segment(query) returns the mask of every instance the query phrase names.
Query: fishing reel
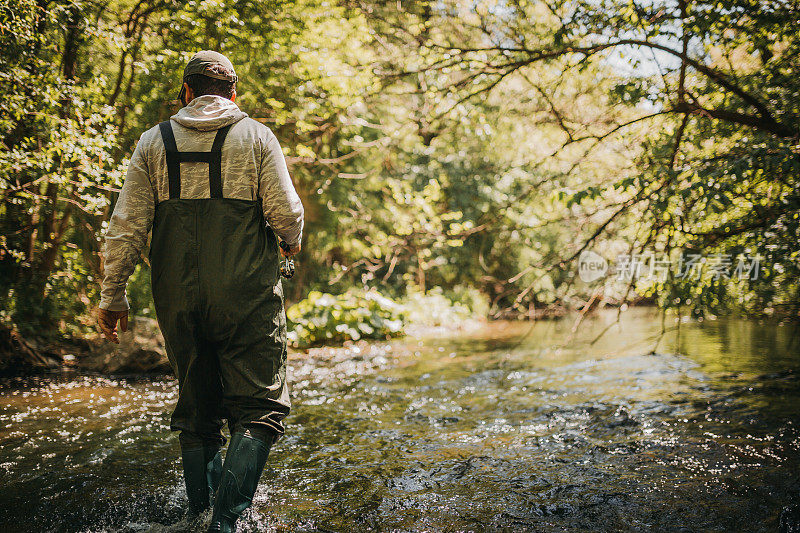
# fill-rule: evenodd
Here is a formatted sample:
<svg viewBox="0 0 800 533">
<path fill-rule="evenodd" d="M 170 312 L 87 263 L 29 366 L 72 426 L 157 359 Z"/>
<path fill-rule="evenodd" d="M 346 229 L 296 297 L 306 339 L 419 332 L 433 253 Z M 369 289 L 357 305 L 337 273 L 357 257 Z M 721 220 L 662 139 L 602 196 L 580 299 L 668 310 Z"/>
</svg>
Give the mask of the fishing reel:
<svg viewBox="0 0 800 533">
<path fill-rule="evenodd" d="M 280 270 L 282 276 L 287 279 L 291 279 L 295 273 L 295 269 L 294 260 L 290 257 L 285 257 L 281 265 Z M 280 241 L 279 245 L 285 252 L 290 253 L 291 247 L 284 241 Z"/>
</svg>

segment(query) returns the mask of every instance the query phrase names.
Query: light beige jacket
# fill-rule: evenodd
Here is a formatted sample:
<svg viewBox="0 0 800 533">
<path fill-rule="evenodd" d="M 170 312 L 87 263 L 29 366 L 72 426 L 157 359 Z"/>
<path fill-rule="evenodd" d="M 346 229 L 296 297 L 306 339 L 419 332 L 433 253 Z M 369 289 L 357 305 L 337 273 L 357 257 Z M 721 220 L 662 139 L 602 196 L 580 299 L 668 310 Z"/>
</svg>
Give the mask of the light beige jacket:
<svg viewBox="0 0 800 533">
<path fill-rule="evenodd" d="M 219 96 L 207 95 L 196 98 L 171 118 L 178 151 L 210 151 L 217 129 L 233 123 L 222 149 L 222 167 L 223 197 L 249 200 L 262 199 L 265 218 L 277 235 L 293 247 L 301 241 L 304 218 L 304 210 L 290 178 L 283 153 L 276 137 L 268 127 L 250 118 L 232 101 Z M 129 306 L 126 294 L 127 282 L 147 244 L 154 217 L 155 205 L 169 198 L 169 190 L 165 150 L 158 125 L 142 134 L 132 156 L 122 190 L 116 204 L 105 235 L 105 259 L 100 308 L 112 310 L 127 310 Z M 181 163 L 181 199 L 210 198 L 208 164 Z"/>
</svg>

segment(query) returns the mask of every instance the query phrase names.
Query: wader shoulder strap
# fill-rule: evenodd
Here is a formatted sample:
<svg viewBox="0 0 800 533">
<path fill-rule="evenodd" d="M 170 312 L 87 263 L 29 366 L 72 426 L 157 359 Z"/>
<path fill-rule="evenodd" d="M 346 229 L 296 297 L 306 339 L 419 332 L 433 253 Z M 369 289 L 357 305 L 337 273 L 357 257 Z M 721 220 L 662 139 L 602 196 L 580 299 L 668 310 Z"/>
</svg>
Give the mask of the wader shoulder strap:
<svg viewBox="0 0 800 533">
<path fill-rule="evenodd" d="M 166 152 L 169 187 L 169 198 L 180 198 L 180 162 L 201 162 L 209 164 L 209 185 L 211 198 L 222 198 L 221 150 L 227 135 L 232 125 L 218 129 L 210 152 L 178 152 L 170 119 L 159 124 L 159 127 Z"/>
<path fill-rule="evenodd" d="M 209 162 L 209 179 L 211 198 L 223 198 L 222 189 L 221 160 L 221 150 L 227 135 L 232 125 L 227 125 L 217 131 L 211 150 L 211 156 Z"/>
<path fill-rule="evenodd" d="M 169 189 L 169 198 L 180 198 L 180 161 L 176 144 L 172 128 L 169 120 L 159 124 L 160 131 L 165 148 L 168 173 Z"/>
</svg>

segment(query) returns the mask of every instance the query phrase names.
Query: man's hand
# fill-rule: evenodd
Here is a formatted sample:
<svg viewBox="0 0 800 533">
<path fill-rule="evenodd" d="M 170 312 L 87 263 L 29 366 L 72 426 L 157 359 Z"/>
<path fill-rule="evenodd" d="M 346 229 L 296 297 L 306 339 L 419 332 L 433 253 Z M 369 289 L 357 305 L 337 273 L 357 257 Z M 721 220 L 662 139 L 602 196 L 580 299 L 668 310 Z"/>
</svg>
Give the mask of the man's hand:
<svg viewBox="0 0 800 533">
<path fill-rule="evenodd" d="M 109 340 L 115 343 L 119 344 L 119 340 L 117 334 L 117 324 L 118 320 L 122 331 L 125 332 L 128 328 L 128 311 L 112 311 L 104 309 L 99 309 L 98 323 L 104 336 Z"/>
<path fill-rule="evenodd" d="M 297 254 L 301 251 L 301 246 L 299 242 L 298 244 L 292 247 L 287 246 L 288 250 L 284 248 L 284 245 L 280 246 L 280 252 L 284 257 L 289 258 Z"/>
</svg>

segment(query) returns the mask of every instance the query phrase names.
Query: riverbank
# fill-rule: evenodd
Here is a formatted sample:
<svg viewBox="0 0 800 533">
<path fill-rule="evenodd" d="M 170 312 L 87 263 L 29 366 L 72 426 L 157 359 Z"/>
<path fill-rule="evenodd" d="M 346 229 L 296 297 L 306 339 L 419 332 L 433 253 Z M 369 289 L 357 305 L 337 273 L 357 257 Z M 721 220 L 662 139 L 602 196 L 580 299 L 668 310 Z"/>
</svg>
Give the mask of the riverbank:
<svg viewBox="0 0 800 533">
<path fill-rule="evenodd" d="M 106 374 L 141 374 L 170 372 L 170 368 L 164 347 L 164 340 L 155 320 L 143 317 L 130 317 L 128 332 L 119 332 L 120 344 L 115 344 L 104 340 L 99 334 L 86 337 L 54 341 L 26 338 L 16 335 L 10 336 L 3 345 L 0 361 L 0 375 L 21 375 L 74 370 L 84 372 Z"/>
<path fill-rule="evenodd" d="M 446 338 L 458 335 L 471 335 L 482 330 L 514 330 L 518 327 L 532 330 L 537 322 L 560 324 L 570 330 L 570 336 L 578 335 L 584 321 L 613 316 L 615 321 L 629 313 L 649 313 L 665 332 L 675 330 L 685 323 L 704 320 L 683 317 L 678 324 L 673 313 L 665 322 L 658 308 L 652 305 L 632 307 L 621 312 L 617 308 L 590 309 L 588 313 L 570 312 L 560 307 L 553 311 L 542 310 L 533 320 L 488 319 L 465 306 L 459 306 L 438 295 L 420 297 L 401 306 L 380 296 L 372 300 L 373 309 L 368 312 L 357 306 L 363 301 L 316 294 L 308 305 L 305 300 L 289 309 L 290 358 L 300 358 L 349 349 L 354 346 L 363 348 L 373 343 L 401 337 L 420 338 Z M 0 331 L 0 376 L 19 376 L 72 371 L 99 375 L 155 375 L 171 373 L 162 335 L 155 319 L 144 317 L 131 317 L 128 332 L 119 332 L 120 344 L 110 343 L 97 334 L 75 339 L 55 342 L 8 337 L 8 332 Z M 800 324 L 787 320 L 786 327 L 800 332 Z M 769 318 L 748 321 L 782 324 L 780 320 Z M 351 307 L 343 312 L 341 308 L 343 302 Z M 302 338 L 315 344 L 298 342 Z M 367 330 L 373 335 L 358 335 Z M 495 329 L 491 324 L 502 324 Z"/>
<path fill-rule="evenodd" d="M 172 370 L 166 354 L 163 337 L 155 320 L 144 317 L 132 317 L 127 332 L 119 332 L 119 344 L 110 343 L 99 336 L 83 339 L 50 343 L 27 339 L 18 341 L 12 344 L 15 353 L 4 353 L 0 367 L 0 376 L 19 376 L 69 372 L 114 376 L 121 375 L 153 375 L 170 374 Z M 404 335 L 414 337 L 452 336 L 461 333 L 475 332 L 485 325 L 487 321 L 476 318 L 469 318 L 449 325 L 435 325 L 419 323 L 409 324 L 404 328 Z M 318 358 L 325 355 L 337 358 L 342 354 L 358 352 L 380 341 L 363 339 L 358 341 L 348 340 L 325 345 L 302 348 L 289 348 L 289 358 L 294 359 Z"/>
<path fill-rule="evenodd" d="M 380 341 L 407 335 L 450 335 L 475 329 L 485 322 L 481 317 L 486 315 L 485 303 L 476 294 L 468 294 L 464 301 L 453 301 L 438 291 L 411 295 L 399 303 L 374 290 L 352 290 L 333 295 L 312 290 L 306 298 L 288 307 L 286 312 L 288 324 L 287 332 L 289 348 L 296 352 L 322 347 L 346 347 L 369 340 Z M 143 316 L 131 316 L 127 332 L 118 331 L 120 344 L 109 343 L 96 332 L 74 340 L 45 341 L 23 337 L 6 329 L 4 338 L 0 331 L 0 375 L 20 375 L 73 370 L 108 375 L 155 374 L 169 373 L 171 369 L 166 355 L 164 339 L 154 318 Z"/>
</svg>

